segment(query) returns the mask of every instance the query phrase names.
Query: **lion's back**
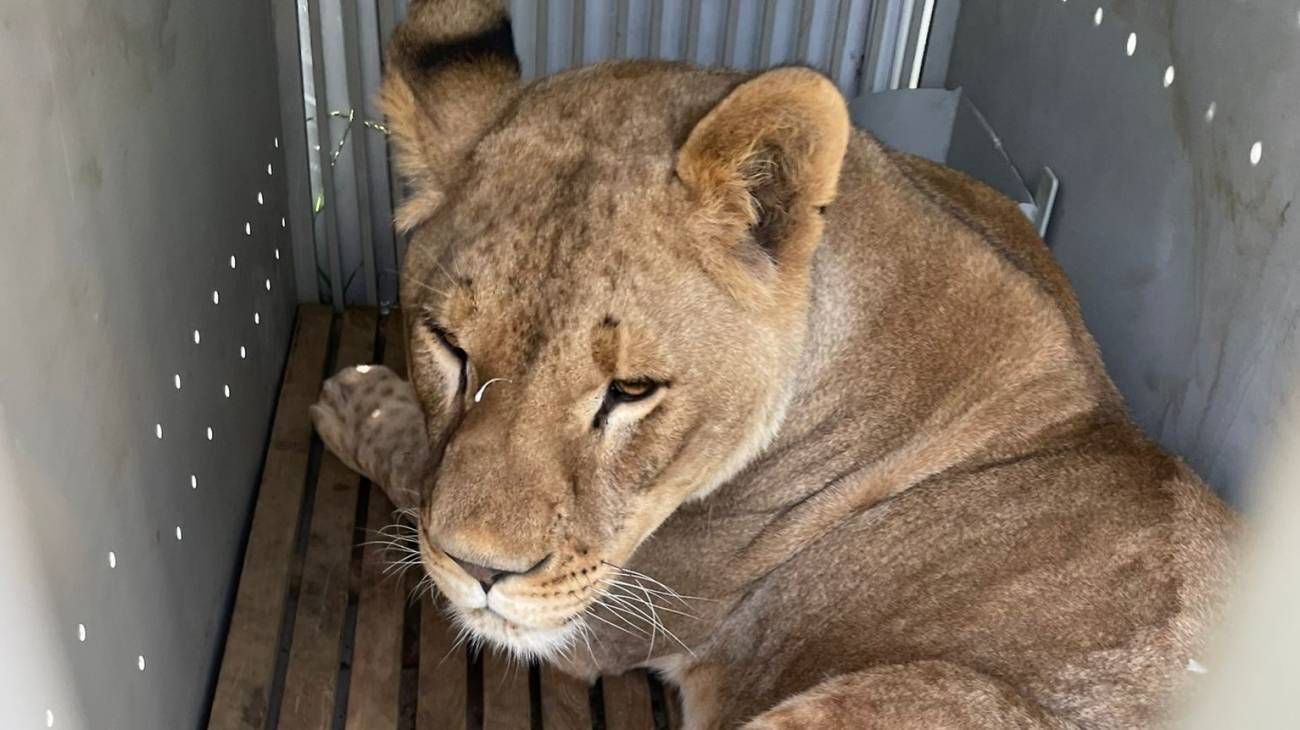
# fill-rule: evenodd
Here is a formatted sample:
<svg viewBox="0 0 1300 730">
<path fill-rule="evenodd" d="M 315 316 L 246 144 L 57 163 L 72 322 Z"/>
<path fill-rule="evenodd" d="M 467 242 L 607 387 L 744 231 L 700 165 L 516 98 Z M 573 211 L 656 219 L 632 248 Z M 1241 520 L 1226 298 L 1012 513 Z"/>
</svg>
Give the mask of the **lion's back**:
<svg viewBox="0 0 1300 730">
<path fill-rule="evenodd" d="M 1045 707 L 1084 724 L 1113 727 L 1151 724 L 1166 709 L 1169 696 L 1186 683 L 1189 660 L 1199 660 L 1229 585 L 1238 519 L 1183 464 L 1143 438 L 1130 424 L 1113 424 L 1045 448 L 1015 461 L 960 470 L 909 490 L 861 516 L 837 537 L 837 553 L 862 562 L 853 616 L 863 638 L 853 654 L 876 665 L 940 658 L 974 668 L 1008 682 Z M 790 566 L 806 582 L 815 566 Z"/>
</svg>

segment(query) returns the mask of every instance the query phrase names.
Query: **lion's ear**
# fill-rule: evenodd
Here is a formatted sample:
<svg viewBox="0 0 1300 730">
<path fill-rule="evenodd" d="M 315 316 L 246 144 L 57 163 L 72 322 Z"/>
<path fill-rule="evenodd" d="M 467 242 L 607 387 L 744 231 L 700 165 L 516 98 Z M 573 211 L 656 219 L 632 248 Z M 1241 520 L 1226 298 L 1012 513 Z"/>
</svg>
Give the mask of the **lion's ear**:
<svg viewBox="0 0 1300 730">
<path fill-rule="evenodd" d="M 413 0 L 403 23 L 396 29 L 388 51 L 388 70 L 381 92 L 381 103 L 396 147 L 395 162 L 410 188 L 410 195 L 396 215 L 399 228 L 407 231 L 432 215 L 444 198 L 446 188 L 464 158 L 517 92 L 521 69 L 514 49 L 510 24 L 501 0 Z"/>
<path fill-rule="evenodd" d="M 738 86 L 699 121 L 678 153 L 676 166 L 678 175 L 706 210 L 738 241 L 748 237 L 780 265 L 805 263 L 822 235 L 820 210 L 834 199 L 850 129 L 846 105 L 838 90 L 827 78 L 810 69 L 790 67 L 766 72 Z"/>
</svg>

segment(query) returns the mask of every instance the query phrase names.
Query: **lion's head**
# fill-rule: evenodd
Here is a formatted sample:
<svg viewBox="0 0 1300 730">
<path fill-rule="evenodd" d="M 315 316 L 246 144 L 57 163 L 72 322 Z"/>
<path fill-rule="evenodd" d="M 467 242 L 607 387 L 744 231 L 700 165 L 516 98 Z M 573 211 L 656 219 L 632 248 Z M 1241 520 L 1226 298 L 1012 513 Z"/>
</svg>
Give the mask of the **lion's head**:
<svg viewBox="0 0 1300 730">
<path fill-rule="evenodd" d="M 549 655 L 573 638 L 584 612 L 645 538 L 684 501 L 703 497 L 750 462 L 777 431 L 802 349 L 812 255 L 822 233 L 821 210 L 834 196 L 849 129 L 845 105 L 831 82 L 807 69 L 785 68 L 749 78 L 664 64 L 634 63 L 594 66 L 522 87 L 496 14 L 493 33 L 448 39 L 434 17 L 438 4 L 416 4 L 394 43 L 384 101 L 412 194 L 398 218 L 412 233 L 401 290 L 409 333 L 410 373 L 443 456 L 421 507 L 421 553 L 427 569 L 461 621 L 478 636 L 523 655 Z"/>
</svg>

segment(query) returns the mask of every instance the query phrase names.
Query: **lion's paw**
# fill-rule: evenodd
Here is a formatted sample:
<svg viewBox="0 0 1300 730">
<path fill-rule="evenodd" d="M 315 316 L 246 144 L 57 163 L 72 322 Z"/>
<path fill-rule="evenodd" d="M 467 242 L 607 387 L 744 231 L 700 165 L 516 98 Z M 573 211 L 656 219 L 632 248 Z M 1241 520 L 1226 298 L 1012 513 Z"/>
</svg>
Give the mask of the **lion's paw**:
<svg viewBox="0 0 1300 730">
<path fill-rule="evenodd" d="M 324 383 L 320 398 L 310 409 L 312 420 L 324 444 L 348 466 L 387 490 L 399 507 L 410 506 L 411 496 L 399 493 L 422 462 L 418 461 L 429 447 L 425 438 L 424 418 L 413 387 L 389 368 L 377 365 L 362 365 L 344 369 Z"/>
</svg>

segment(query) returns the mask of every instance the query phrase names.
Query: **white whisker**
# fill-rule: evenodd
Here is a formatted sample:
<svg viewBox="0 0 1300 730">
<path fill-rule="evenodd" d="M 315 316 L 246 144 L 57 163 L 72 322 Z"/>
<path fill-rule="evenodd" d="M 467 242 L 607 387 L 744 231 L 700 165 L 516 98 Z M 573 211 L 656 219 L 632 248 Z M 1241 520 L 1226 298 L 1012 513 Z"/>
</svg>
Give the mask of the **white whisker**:
<svg viewBox="0 0 1300 730">
<path fill-rule="evenodd" d="M 698 621 L 698 616 L 693 614 L 670 607 L 655 603 L 649 596 L 667 597 L 662 593 L 646 587 L 640 584 L 631 584 L 624 582 L 606 578 L 602 578 L 600 581 L 607 585 L 642 592 L 646 594 L 644 602 L 656 609 L 678 615 Z M 639 596 L 637 600 L 642 600 Z"/>
<path fill-rule="evenodd" d="M 684 643 L 676 634 L 669 630 L 658 615 L 656 610 L 656 606 L 646 598 L 642 598 L 629 593 L 614 593 L 612 588 L 605 592 L 604 596 L 613 599 L 628 609 L 632 610 L 631 601 L 635 600 L 645 604 L 652 616 L 647 616 L 644 611 L 636 610 L 635 613 L 652 625 L 655 631 L 661 631 L 694 657 L 694 651 Z"/>
<path fill-rule="evenodd" d="M 613 568 L 634 578 L 639 578 L 648 581 L 664 590 L 673 598 L 685 604 L 686 600 L 698 600 L 715 602 L 719 599 L 697 596 L 690 596 L 681 594 L 653 577 L 635 570 L 603 561 L 605 565 Z"/>
<path fill-rule="evenodd" d="M 620 625 L 612 622 L 596 614 L 594 610 L 588 611 L 587 615 L 600 621 L 615 629 L 632 636 L 636 636 L 644 634 L 635 633 Z M 598 606 L 604 607 L 604 604 L 597 603 L 593 605 L 593 609 Z"/>
</svg>

